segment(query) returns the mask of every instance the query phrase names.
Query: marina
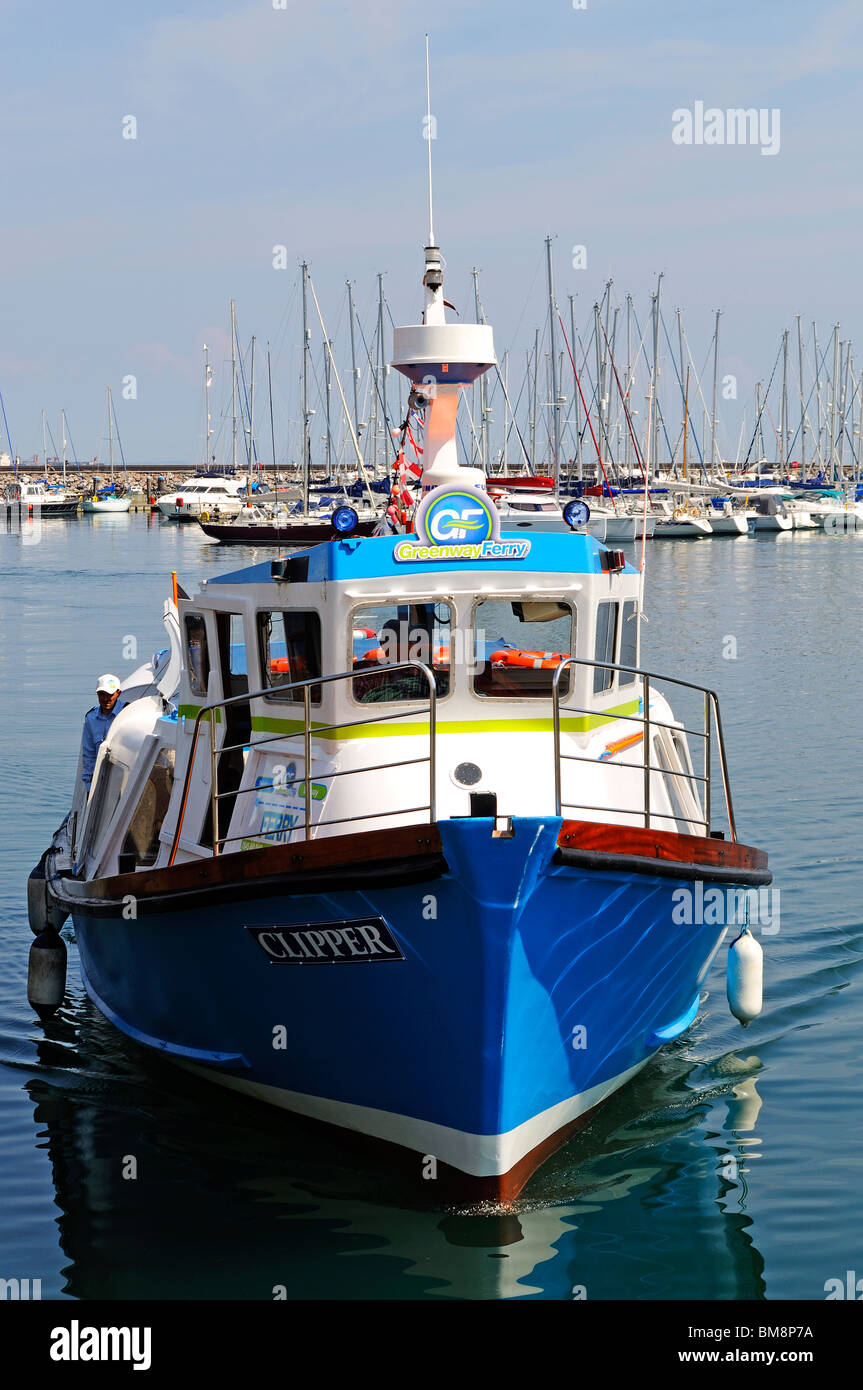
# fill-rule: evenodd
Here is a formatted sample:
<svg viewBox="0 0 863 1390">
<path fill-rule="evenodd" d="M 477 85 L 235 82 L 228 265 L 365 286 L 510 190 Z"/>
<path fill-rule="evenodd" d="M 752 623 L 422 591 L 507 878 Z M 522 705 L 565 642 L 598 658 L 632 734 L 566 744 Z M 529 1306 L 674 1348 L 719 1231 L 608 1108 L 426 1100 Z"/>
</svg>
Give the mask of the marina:
<svg viewBox="0 0 863 1390">
<path fill-rule="evenodd" d="M 243 11 L 198 16 L 197 68 L 188 61 L 190 14 L 129 18 L 141 46 L 126 74 L 120 153 L 88 149 L 74 115 L 75 174 L 100 216 L 83 210 L 12 87 L 30 161 L 10 171 L 18 195 L 39 166 L 69 207 L 56 265 L 28 220 L 11 223 L 9 350 L 0 356 L 0 766 L 0 1079 L 0 1291 L 5 1301 L 56 1304 L 31 1325 L 36 1356 L 201 1372 L 227 1350 L 269 1358 L 286 1333 L 284 1302 L 417 1302 L 561 1301 L 598 1336 L 628 1322 L 621 1368 L 716 1360 L 829 1362 L 818 1304 L 859 1297 L 861 799 L 854 752 L 863 652 L 852 618 L 863 559 L 863 376 L 853 347 L 859 305 L 844 203 L 808 260 L 790 206 L 812 165 L 793 53 L 783 111 L 679 106 L 681 43 L 692 79 L 727 71 L 731 53 L 655 17 L 648 86 L 670 104 L 661 139 L 632 41 L 602 5 L 540 20 L 502 8 L 493 29 L 464 11 L 382 13 Z M 792 0 L 788 28 L 829 72 L 857 21 L 806 19 Z M 615 100 L 585 198 L 580 118 L 591 124 L 614 71 Z M 89 102 L 101 111 L 107 50 L 84 9 L 81 32 L 96 45 Z M 177 1336 L 196 1308 L 202 1351 Z M 660 1333 L 638 1303 L 669 1304 Z M 648 42 L 644 19 L 624 0 L 627 22 Z M 625 165 L 617 104 L 630 116 Z"/>
</svg>

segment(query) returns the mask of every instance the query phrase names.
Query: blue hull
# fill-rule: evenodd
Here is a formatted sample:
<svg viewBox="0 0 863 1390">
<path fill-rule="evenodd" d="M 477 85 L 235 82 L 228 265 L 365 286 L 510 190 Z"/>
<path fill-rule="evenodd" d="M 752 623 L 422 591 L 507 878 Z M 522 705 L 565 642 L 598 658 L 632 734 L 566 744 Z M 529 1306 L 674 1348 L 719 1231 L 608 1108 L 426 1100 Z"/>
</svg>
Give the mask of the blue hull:
<svg viewBox="0 0 863 1390">
<path fill-rule="evenodd" d="M 425 882 L 323 893 L 283 894 L 145 914 L 134 920 L 75 911 L 75 928 L 87 989 L 97 1006 L 125 1033 L 184 1063 L 205 1068 L 213 1078 L 299 1112 L 404 1146 L 420 1172 L 420 1155 L 433 1156 L 466 1184 L 509 1197 L 590 1109 L 637 1071 L 664 1042 L 685 1030 L 696 1016 L 700 988 L 724 928 L 674 924 L 672 895 L 687 879 L 570 866 L 554 861 L 560 819 L 514 819 L 514 838 L 492 838 L 489 820 L 469 819 L 439 822 L 447 871 Z M 328 926 L 339 941 L 338 923 L 383 920 L 383 937 L 370 928 L 328 961 L 306 934 Z M 277 964 L 249 928 L 267 928 L 263 942 L 281 959 Z"/>
</svg>

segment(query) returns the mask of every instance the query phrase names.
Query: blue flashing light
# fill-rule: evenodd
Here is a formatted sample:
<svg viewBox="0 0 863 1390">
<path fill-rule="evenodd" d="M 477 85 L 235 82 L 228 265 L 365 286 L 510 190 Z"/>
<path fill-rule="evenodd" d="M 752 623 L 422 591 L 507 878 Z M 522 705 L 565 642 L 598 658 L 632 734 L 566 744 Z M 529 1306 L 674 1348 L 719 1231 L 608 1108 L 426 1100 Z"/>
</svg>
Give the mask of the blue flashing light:
<svg viewBox="0 0 863 1390">
<path fill-rule="evenodd" d="M 343 505 L 338 507 L 333 511 L 331 519 L 334 530 L 344 536 L 348 535 L 356 529 L 359 520 L 357 511 L 349 506 Z"/>
<path fill-rule="evenodd" d="M 563 516 L 566 523 L 572 529 L 586 525 L 590 517 L 590 510 L 588 504 L 581 499 L 576 499 L 567 503 L 563 510 Z"/>
</svg>

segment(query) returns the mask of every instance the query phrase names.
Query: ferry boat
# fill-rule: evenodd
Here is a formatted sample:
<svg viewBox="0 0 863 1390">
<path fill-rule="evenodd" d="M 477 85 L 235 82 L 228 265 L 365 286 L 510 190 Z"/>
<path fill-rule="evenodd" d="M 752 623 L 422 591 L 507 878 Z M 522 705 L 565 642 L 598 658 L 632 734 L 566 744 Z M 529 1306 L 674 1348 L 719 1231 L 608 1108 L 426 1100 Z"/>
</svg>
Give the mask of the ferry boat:
<svg viewBox="0 0 863 1390">
<path fill-rule="evenodd" d="M 99 750 L 89 793 L 79 778 L 72 808 L 30 878 L 29 905 L 37 958 L 71 916 L 86 992 L 103 1015 L 135 1041 L 211 1082 L 388 1146 L 424 1184 L 432 1176 L 449 1200 L 512 1202 L 539 1165 L 612 1094 L 697 1018 L 707 971 L 728 929 L 720 917 L 682 919 L 674 905 L 711 887 L 744 890 L 771 882 L 765 854 L 737 840 L 716 695 L 690 682 L 653 675 L 640 667 L 641 575 L 582 528 L 562 534 L 503 531 L 480 470 L 460 465 L 455 447 L 459 393 L 496 361 L 491 326 L 446 323 L 439 249 L 430 234 L 425 256 L 423 322 L 395 330 L 394 365 L 426 404 L 422 498 L 413 516 L 389 535 L 358 536 L 351 507 L 339 508 L 334 540 L 204 580 L 197 594 L 164 603 L 169 648 L 124 683 L 122 708 Z M 673 714 L 668 690 L 696 701 L 698 722 Z"/>
</svg>

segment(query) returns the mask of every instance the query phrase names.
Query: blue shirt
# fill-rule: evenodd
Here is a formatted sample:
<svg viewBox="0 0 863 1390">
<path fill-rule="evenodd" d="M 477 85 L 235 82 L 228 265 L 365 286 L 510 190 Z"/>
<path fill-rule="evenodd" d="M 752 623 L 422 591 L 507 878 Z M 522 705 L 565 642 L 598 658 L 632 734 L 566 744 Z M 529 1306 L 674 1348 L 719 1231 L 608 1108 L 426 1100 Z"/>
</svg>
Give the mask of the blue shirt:
<svg viewBox="0 0 863 1390">
<path fill-rule="evenodd" d="M 119 697 L 110 713 L 103 713 L 98 705 L 87 712 L 84 721 L 82 743 L 82 779 L 88 787 L 91 783 L 98 751 L 117 713 L 125 707 L 125 702 Z"/>
</svg>

